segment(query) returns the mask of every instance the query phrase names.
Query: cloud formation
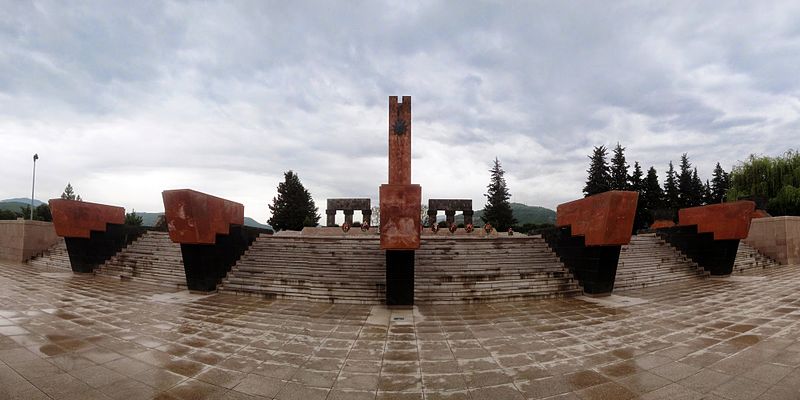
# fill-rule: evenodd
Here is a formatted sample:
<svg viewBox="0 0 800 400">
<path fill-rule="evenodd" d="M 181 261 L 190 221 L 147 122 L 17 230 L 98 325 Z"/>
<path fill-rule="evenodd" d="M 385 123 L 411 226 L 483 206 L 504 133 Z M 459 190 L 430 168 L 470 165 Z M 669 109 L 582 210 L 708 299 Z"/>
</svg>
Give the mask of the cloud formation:
<svg viewBox="0 0 800 400">
<path fill-rule="evenodd" d="M 422 185 L 424 198 L 470 198 L 481 208 L 493 157 L 501 159 L 514 201 L 549 207 L 580 197 L 592 146 L 626 145 L 628 161 L 656 167 L 663 177 L 668 162 L 686 152 L 705 178 L 718 160 L 726 170 L 752 153 L 775 155 L 797 145 L 800 125 L 800 6 L 797 2 L 739 3 L 670 2 L 662 5 L 637 2 L 515 3 L 429 2 L 418 4 L 370 2 L 331 3 L 297 2 L 281 5 L 245 1 L 204 3 L 148 2 L 121 7 L 109 3 L 8 2 L 0 18 L 0 164 L 0 198 L 25 196 L 30 190 L 31 156 L 37 151 L 37 198 L 57 197 L 68 181 L 84 199 L 148 211 L 162 210 L 161 190 L 188 187 L 245 203 L 247 214 L 263 222 L 284 170 L 295 170 L 322 210 L 328 197 L 371 197 L 376 203 L 378 186 L 386 180 L 388 95 L 413 96 L 413 181 Z"/>
</svg>

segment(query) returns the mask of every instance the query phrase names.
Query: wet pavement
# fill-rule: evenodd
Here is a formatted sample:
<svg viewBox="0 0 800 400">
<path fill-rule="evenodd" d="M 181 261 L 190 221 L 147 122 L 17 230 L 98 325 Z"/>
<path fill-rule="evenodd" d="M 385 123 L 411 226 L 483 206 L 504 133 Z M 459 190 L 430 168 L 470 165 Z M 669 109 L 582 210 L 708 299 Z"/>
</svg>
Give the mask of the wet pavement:
<svg viewBox="0 0 800 400">
<path fill-rule="evenodd" d="M 580 298 L 466 306 L 434 306 L 392 311 L 380 306 L 339 305 L 278 301 L 228 295 L 197 295 L 101 277 L 75 275 L 17 264 L 0 263 L 0 399 L 196 399 L 200 398 L 361 399 L 800 399 L 800 267 L 779 267 L 760 275 L 705 280 L 624 292 L 602 299 Z"/>
</svg>

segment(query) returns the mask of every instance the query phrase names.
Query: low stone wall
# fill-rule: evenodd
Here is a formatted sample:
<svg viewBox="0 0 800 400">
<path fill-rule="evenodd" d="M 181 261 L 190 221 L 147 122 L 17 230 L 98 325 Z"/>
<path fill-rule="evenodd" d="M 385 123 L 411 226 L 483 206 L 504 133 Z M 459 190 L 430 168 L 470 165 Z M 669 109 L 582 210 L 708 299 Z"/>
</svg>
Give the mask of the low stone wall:
<svg viewBox="0 0 800 400">
<path fill-rule="evenodd" d="M 744 241 L 764 254 L 784 265 L 800 265 L 800 216 L 783 216 L 779 217 L 758 218 L 751 221 L 749 235 Z"/>
<path fill-rule="evenodd" d="M 4 220 L 0 221 L 0 260 L 19 262 L 23 262 L 38 254 L 54 245 L 59 239 L 51 222 L 34 221 L 18 219 L 16 220 Z"/>
</svg>

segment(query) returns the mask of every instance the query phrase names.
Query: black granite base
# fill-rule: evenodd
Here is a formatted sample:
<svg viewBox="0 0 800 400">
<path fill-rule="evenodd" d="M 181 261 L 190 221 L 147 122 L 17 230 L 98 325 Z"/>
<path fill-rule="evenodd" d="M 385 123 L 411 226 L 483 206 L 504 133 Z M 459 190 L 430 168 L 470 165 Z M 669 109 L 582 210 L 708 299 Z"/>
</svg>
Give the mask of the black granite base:
<svg viewBox="0 0 800 400">
<path fill-rule="evenodd" d="M 581 284 L 585 293 L 595 295 L 610 294 L 613 290 L 616 272 L 621 246 L 586 246 L 582 236 L 572 236 L 570 227 L 546 229 L 540 232 L 549 245 L 556 253 L 564 264 Z"/>
<path fill-rule="evenodd" d="M 414 276 L 415 254 L 415 250 L 386 250 L 386 302 L 387 306 L 413 306 L 414 302 Z"/>
<path fill-rule="evenodd" d="M 713 240 L 713 233 L 698 233 L 696 225 L 665 228 L 655 230 L 658 236 L 685 254 L 713 276 L 726 276 L 732 273 L 735 260 L 738 249 L 739 240 Z"/>
<path fill-rule="evenodd" d="M 145 232 L 146 228 L 114 224 L 107 224 L 105 232 L 100 232 L 94 231 L 90 232 L 90 238 L 74 238 L 66 237 L 65 241 L 71 265 L 73 272 L 84 273 L 91 273 L 96 268 L 101 265 Z"/>
<path fill-rule="evenodd" d="M 209 292 L 216 290 L 217 286 L 259 234 L 267 231 L 262 229 L 232 225 L 228 235 L 216 235 L 216 244 L 181 244 L 181 249 L 188 290 Z"/>
</svg>

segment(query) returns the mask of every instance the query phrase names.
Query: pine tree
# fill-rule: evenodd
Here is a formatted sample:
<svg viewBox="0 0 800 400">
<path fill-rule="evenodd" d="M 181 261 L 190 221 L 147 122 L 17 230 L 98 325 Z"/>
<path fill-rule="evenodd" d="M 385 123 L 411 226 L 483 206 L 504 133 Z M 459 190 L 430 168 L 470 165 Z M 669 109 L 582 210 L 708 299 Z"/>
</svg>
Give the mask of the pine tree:
<svg viewBox="0 0 800 400">
<path fill-rule="evenodd" d="M 649 225 L 648 220 L 648 213 L 645 201 L 643 201 L 644 189 L 644 181 L 642 180 L 643 174 L 640 164 L 635 160 L 633 173 L 630 177 L 630 181 L 628 186 L 629 190 L 638 192 L 639 196 L 637 203 L 634 225 L 633 229 L 635 234 L 637 230 L 642 229 Z"/>
<path fill-rule="evenodd" d="M 722 168 L 718 161 L 713 172 L 713 176 L 711 182 L 711 192 L 710 203 L 719 203 L 723 202 L 726 193 L 729 187 L 729 179 L 728 175 Z"/>
<path fill-rule="evenodd" d="M 512 227 L 517 221 L 513 216 L 513 212 L 509 203 L 510 195 L 504 177 L 505 172 L 502 168 L 499 159 L 495 158 L 493 167 L 489 171 L 491 174 L 490 183 L 487 187 L 489 191 L 484 195 L 488 198 L 480 219 L 485 223 L 489 223 L 499 231 L 505 231 Z"/>
<path fill-rule="evenodd" d="M 618 143 L 613 151 L 614 154 L 612 158 L 610 167 L 611 177 L 610 184 L 611 190 L 628 190 L 628 182 L 629 178 L 628 173 L 628 166 L 625 159 L 624 152 L 625 148 Z"/>
<path fill-rule="evenodd" d="M 285 180 L 279 184 L 277 189 L 278 195 L 273 198 L 273 203 L 269 206 L 272 216 L 268 222 L 275 230 L 300 230 L 305 226 L 316 226 L 320 218 L 317 208 L 308 190 L 306 190 L 295 173 L 291 170 L 284 173 Z"/>
<path fill-rule="evenodd" d="M 606 155 L 607 149 L 603 146 L 596 146 L 593 151 L 593 155 L 589 156 L 590 160 L 590 168 L 587 170 L 588 176 L 583 192 L 587 197 L 592 195 L 609 191 L 611 187 L 611 178 L 610 171 L 606 159 Z"/>
<path fill-rule="evenodd" d="M 672 161 L 670 161 L 664 186 L 664 206 L 668 208 L 675 209 L 679 208 L 679 192 L 677 184 L 677 180 L 676 173 Z"/>
<path fill-rule="evenodd" d="M 692 166 L 688 159 L 687 152 L 681 155 L 680 172 L 678 178 L 678 191 L 679 195 L 678 208 L 683 208 L 692 206 L 693 201 L 694 191 L 692 176 Z"/>
<path fill-rule="evenodd" d="M 643 199 L 646 207 L 650 211 L 663 208 L 664 206 L 664 193 L 659 183 L 656 169 L 651 166 L 644 181 L 644 187 L 642 196 L 639 200 Z"/>
<path fill-rule="evenodd" d="M 698 174 L 696 166 L 693 170 L 691 180 L 691 190 L 689 198 L 689 207 L 699 206 L 703 204 L 705 196 L 705 188 L 703 183 Z"/>
<path fill-rule="evenodd" d="M 710 184 L 708 179 L 707 179 L 703 188 L 703 204 L 706 205 L 715 203 L 714 200 L 713 195 L 713 191 Z"/>
<path fill-rule="evenodd" d="M 68 183 L 61 195 L 61 199 L 72 200 L 78 200 L 75 193 L 73 188 L 69 182 Z"/>
<path fill-rule="evenodd" d="M 136 214 L 135 209 L 130 213 L 126 213 L 124 224 L 130 226 L 142 226 L 143 222 L 143 217 Z"/>
</svg>

